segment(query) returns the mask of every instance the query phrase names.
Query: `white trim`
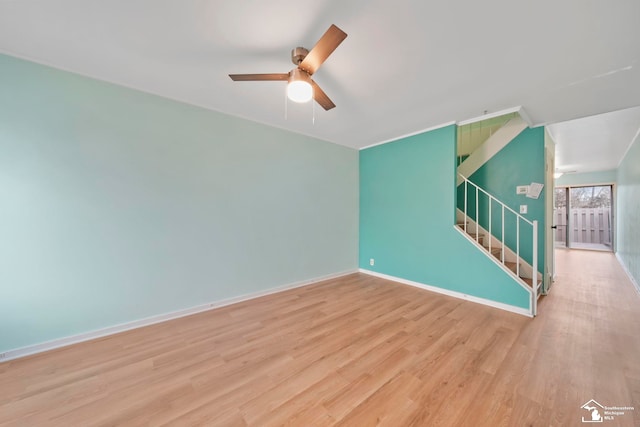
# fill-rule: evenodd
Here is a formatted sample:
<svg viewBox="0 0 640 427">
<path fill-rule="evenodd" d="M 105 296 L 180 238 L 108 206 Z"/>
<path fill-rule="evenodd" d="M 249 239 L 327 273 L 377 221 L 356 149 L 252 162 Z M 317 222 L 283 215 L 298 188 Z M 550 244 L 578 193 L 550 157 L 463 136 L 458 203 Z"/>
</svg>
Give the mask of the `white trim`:
<svg viewBox="0 0 640 427">
<path fill-rule="evenodd" d="M 531 127 L 531 122 L 528 115 L 524 110 L 523 106 L 517 106 L 491 113 L 460 121 L 456 122 L 458 126 L 461 126 L 493 118 L 498 117 L 516 112 L 520 115 L 523 120 Z"/>
<path fill-rule="evenodd" d="M 363 150 L 388 143 L 397 141 L 401 139 L 417 135 L 442 128 L 452 125 L 456 124 L 455 120 L 441 124 L 437 125 L 421 130 L 400 136 L 394 137 L 390 139 L 375 143 L 359 148 L 359 150 Z"/>
<path fill-rule="evenodd" d="M 635 288 L 638 293 L 640 294 L 640 285 L 635 279 L 627 268 L 623 261 L 618 252 L 615 252 L 615 255 L 622 268 Z"/>
<path fill-rule="evenodd" d="M 141 319 L 87 332 L 10 350 L 0 353 L 0 363 L 46 351 L 94 339 L 175 319 L 210 310 L 265 296 L 296 288 L 307 286 L 319 282 L 337 278 L 358 272 L 358 268 L 341 272 L 318 277 L 285 285 L 221 300 L 163 314 L 156 315 Z"/>
<path fill-rule="evenodd" d="M 368 270 L 360 268 L 358 272 L 365 274 L 400 283 L 436 293 L 442 294 L 456 298 L 492 307 L 522 315 L 528 317 L 533 317 L 528 309 L 526 309 L 470 295 L 447 289 L 424 284 L 417 282 Z"/>
</svg>

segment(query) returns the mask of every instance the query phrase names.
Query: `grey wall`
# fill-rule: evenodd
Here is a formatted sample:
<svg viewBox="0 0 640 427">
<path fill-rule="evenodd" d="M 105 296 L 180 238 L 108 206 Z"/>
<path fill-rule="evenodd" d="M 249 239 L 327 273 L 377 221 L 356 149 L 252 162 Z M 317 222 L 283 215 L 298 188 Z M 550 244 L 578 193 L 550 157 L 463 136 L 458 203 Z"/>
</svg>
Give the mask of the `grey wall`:
<svg viewBox="0 0 640 427">
<path fill-rule="evenodd" d="M 358 242 L 358 151 L 12 58 L 0 55 L 0 352 L 176 310 L 357 268 Z"/>
<path fill-rule="evenodd" d="M 627 269 L 635 279 L 636 284 L 640 283 L 640 136 L 637 136 L 618 169 L 617 182 L 617 254 Z"/>
</svg>

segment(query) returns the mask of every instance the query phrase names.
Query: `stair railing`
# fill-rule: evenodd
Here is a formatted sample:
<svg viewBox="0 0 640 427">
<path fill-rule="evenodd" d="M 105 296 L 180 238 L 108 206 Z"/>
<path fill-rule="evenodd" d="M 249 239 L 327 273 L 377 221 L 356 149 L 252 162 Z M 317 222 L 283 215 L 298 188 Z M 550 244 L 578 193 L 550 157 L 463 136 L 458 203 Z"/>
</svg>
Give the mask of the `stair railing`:
<svg viewBox="0 0 640 427">
<path fill-rule="evenodd" d="M 489 254 L 492 254 L 493 220 L 493 205 L 497 203 L 501 220 L 500 247 L 501 251 L 500 262 L 507 270 L 505 263 L 505 231 L 505 214 L 513 214 L 515 218 L 515 231 L 516 275 L 520 281 L 520 259 L 521 235 L 520 224 L 523 222 L 531 226 L 532 248 L 532 286 L 530 290 L 528 286 L 525 288 L 531 293 L 530 309 L 533 316 L 537 315 L 537 299 L 539 295 L 539 288 L 542 283 L 538 284 L 538 221 L 535 220 L 531 221 L 509 207 L 482 188 L 458 172 L 458 176 L 463 180 L 464 190 L 464 222 L 463 227 L 466 234 L 467 230 L 467 223 L 470 216 L 468 203 L 469 187 L 475 192 L 475 206 L 471 206 L 471 211 L 475 213 L 476 232 L 474 237 L 477 243 L 480 244 L 480 218 L 479 197 L 481 193 L 488 199 L 488 238 L 489 242 L 488 249 Z"/>
</svg>

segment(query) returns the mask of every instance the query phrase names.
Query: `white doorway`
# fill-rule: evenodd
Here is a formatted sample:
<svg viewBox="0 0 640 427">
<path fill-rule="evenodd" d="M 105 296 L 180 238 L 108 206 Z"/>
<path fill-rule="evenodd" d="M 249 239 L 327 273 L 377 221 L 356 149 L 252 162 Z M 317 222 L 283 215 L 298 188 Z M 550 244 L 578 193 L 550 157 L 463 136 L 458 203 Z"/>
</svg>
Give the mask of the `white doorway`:
<svg viewBox="0 0 640 427">
<path fill-rule="evenodd" d="M 545 229 L 544 233 L 545 245 L 545 265 L 543 279 L 543 286 L 542 290 L 544 294 L 548 293 L 555 278 L 555 254 L 554 231 L 552 227 L 554 223 L 554 199 L 555 201 L 554 189 L 555 177 L 554 179 L 555 165 L 555 144 L 546 131 L 545 134 L 545 143 L 544 147 L 545 153 L 545 188 L 547 189 L 545 192 Z"/>
<path fill-rule="evenodd" d="M 613 186 L 609 184 L 602 185 L 567 187 L 559 187 L 555 189 L 554 218 L 555 229 L 554 234 L 555 247 L 564 247 L 572 249 L 581 249 L 607 251 L 613 251 L 614 226 L 613 221 L 614 216 L 613 209 Z"/>
</svg>

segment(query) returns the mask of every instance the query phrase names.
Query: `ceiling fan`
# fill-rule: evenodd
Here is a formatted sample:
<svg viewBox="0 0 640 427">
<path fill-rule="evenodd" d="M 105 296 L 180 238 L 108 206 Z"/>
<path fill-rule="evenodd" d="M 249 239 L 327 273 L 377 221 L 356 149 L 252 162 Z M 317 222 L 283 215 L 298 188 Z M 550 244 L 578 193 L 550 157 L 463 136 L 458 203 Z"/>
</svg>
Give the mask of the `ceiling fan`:
<svg viewBox="0 0 640 427">
<path fill-rule="evenodd" d="M 342 42 L 348 35 L 334 24 L 330 27 L 310 51 L 302 47 L 297 47 L 292 50 L 291 60 L 297 67 L 286 73 L 256 74 L 228 74 L 233 81 L 288 81 L 287 96 L 294 102 L 308 102 L 312 98 L 326 110 L 333 109 L 335 105 L 326 94 L 311 77 L 328 57 Z"/>
</svg>

